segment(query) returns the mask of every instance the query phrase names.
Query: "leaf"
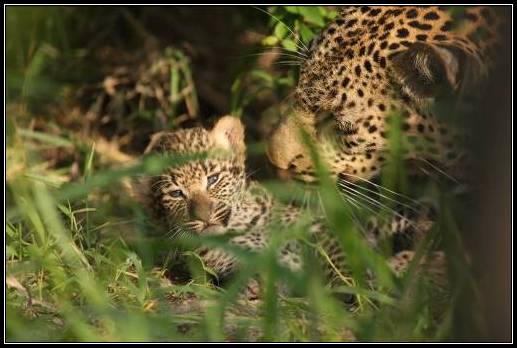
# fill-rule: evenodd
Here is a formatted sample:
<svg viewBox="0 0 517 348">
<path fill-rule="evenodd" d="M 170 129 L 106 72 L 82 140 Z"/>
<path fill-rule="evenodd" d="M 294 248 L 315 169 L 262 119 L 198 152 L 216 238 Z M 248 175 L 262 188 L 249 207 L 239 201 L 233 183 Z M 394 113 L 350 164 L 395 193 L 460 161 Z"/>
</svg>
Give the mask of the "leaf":
<svg viewBox="0 0 517 348">
<path fill-rule="evenodd" d="M 252 70 L 250 74 L 251 77 L 259 79 L 264 81 L 268 83 L 273 83 L 273 77 L 267 72 L 263 70 Z"/>
<path fill-rule="evenodd" d="M 274 29 L 274 35 L 280 40 L 284 38 L 285 38 L 289 31 L 287 27 L 283 23 L 279 22 L 280 23 L 277 23 Z"/>
<path fill-rule="evenodd" d="M 17 129 L 17 133 L 23 137 L 36 140 L 52 145 L 60 147 L 69 147 L 73 146 L 73 142 L 69 140 L 59 136 L 53 135 L 46 133 L 24 129 Z"/>
<path fill-rule="evenodd" d="M 279 41 L 279 39 L 277 37 L 273 36 L 268 36 L 262 40 L 262 44 L 266 46 L 272 46 L 276 45 Z"/>
<path fill-rule="evenodd" d="M 303 23 L 300 22 L 299 25 L 299 31 L 303 42 L 306 44 L 311 41 L 311 40 L 315 35 L 315 33 L 307 26 Z"/>
<path fill-rule="evenodd" d="M 289 39 L 284 39 L 281 44 L 282 44 L 283 47 L 289 51 L 291 51 L 296 52 L 298 48 L 296 44 L 293 40 Z"/>
<path fill-rule="evenodd" d="M 300 6 L 299 8 L 299 12 L 303 17 L 305 21 L 316 25 L 320 27 L 321 27 L 325 26 L 325 22 L 323 17 L 322 16 L 318 7 L 304 6 Z"/>
<path fill-rule="evenodd" d="M 300 13 L 299 10 L 299 6 L 284 6 L 284 9 L 288 12 L 295 14 L 299 14 Z"/>
<path fill-rule="evenodd" d="M 331 10 L 326 12 L 326 17 L 330 19 L 332 19 L 336 18 L 338 13 L 334 10 Z"/>
<path fill-rule="evenodd" d="M 89 152 L 85 162 L 84 175 L 85 179 L 86 178 L 90 177 L 93 172 L 93 160 L 95 152 L 95 142 L 93 142 L 90 149 L 90 152 Z"/>
</svg>

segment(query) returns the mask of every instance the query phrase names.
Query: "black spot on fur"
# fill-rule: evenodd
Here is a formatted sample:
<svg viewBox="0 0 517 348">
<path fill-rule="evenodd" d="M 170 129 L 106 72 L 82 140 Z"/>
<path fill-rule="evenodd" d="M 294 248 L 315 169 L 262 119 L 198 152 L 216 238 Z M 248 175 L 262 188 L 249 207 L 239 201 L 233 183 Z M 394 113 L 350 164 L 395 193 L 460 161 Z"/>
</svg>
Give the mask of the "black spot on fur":
<svg viewBox="0 0 517 348">
<path fill-rule="evenodd" d="M 377 129 L 377 127 L 373 125 L 369 127 L 368 130 L 368 131 L 370 134 L 375 132 Z"/>
<path fill-rule="evenodd" d="M 375 42 L 373 42 L 368 46 L 368 50 L 367 54 L 370 55 L 371 55 L 375 46 Z"/>
<path fill-rule="evenodd" d="M 367 60 L 364 62 L 364 66 L 365 68 L 368 72 L 372 72 L 372 68 L 371 64 L 369 60 Z"/>
<path fill-rule="evenodd" d="M 380 61 L 379 60 L 379 52 L 378 50 L 374 52 L 373 56 L 373 60 L 376 62 Z"/>
<path fill-rule="evenodd" d="M 380 45 L 381 50 L 382 49 L 385 49 L 386 48 L 388 44 L 387 41 L 383 41 Z"/>
<path fill-rule="evenodd" d="M 350 81 L 350 78 L 346 77 L 345 77 L 342 82 L 342 84 L 341 84 L 343 88 L 346 88 L 348 85 Z"/>
<path fill-rule="evenodd" d="M 425 128 L 423 124 L 418 124 L 417 127 L 418 132 L 423 133 Z"/>
<path fill-rule="evenodd" d="M 408 36 L 409 35 L 409 31 L 407 29 L 403 28 L 397 31 L 397 37 L 402 38 L 404 38 Z"/>
<path fill-rule="evenodd" d="M 362 33 L 362 30 L 358 29 L 355 30 L 347 32 L 347 36 L 350 37 L 354 37 Z"/>
<path fill-rule="evenodd" d="M 390 34 L 390 32 L 386 32 L 381 36 L 380 35 L 379 40 L 382 41 L 386 39 Z"/>
<path fill-rule="evenodd" d="M 406 12 L 406 18 L 411 19 L 416 18 L 418 16 L 418 12 L 414 9 L 412 9 Z"/>
<path fill-rule="evenodd" d="M 424 19 L 427 20 L 438 20 L 440 18 L 438 14 L 437 13 L 432 11 L 433 12 L 429 12 L 424 15 Z"/>
<path fill-rule="evenodd" d="M 358 88 L 357 93 L 359 97 L 363 97 L 364 96 L 364 92 L 360 89 L 359 90 Z"/>
<path fill-rule="evenodd" d="M 418 34 L 420 35 L 416 35 L 416 39 L 420 41 L 426 41 L 427 39 L 427 35 L 423 34 Z"/>
<path fill-rule="evenodd" d="M 393 29 L 395 25 L 393 22 L 389 22 L 391 23 L 386 24 L 384 28 L 385 31 L 388 31 Z"/>
<path fill-rule="evenodd" d="M 260 215 L 255 216 L 250 222 L 249 225 L 251 226 L 255 226 L 257 223 L 260 217 Z"/>
<path fill-rule="evenodd" d="M 452 30 L 454 25 L 452 21 L 446 21 L 442 27 L 439 29 L 442 31 L 447 32 Z"/>
<path fill-rule="evenodd" d="M 447 40 L 447 37 L 444 35 L 438 34 L 440 35 L 436 35 L 432 38 L 435 40 L 442 41 Z"/>
<path fill-rule="evenodd" d="M 356 24 L 357 23 L 357 19 L 354 19 L 350 21 L 345 25 L 345 28 L 349 28 Z"/>
<path fill-rule="evenodd" d="M 371 17 L 374 17 L 378 15 L 381 11 L 381 9 L 372 9 L 369 13 L 368 15 Z"/>
<path fill-rule="evenodd" d="M 361 69 L 360 66 L 356 66 L 355 68 L 355 72 L 358 77 L 360 77 L 361 73 Z"/>
<path fill-rule="evenodd" d="M 417 21 L 412 21 L 408 23 L 409 26 L 422 30 L 429 30 L 433 27 L 429 24 L 425 23 L 421 23 Z"/>
</svg>

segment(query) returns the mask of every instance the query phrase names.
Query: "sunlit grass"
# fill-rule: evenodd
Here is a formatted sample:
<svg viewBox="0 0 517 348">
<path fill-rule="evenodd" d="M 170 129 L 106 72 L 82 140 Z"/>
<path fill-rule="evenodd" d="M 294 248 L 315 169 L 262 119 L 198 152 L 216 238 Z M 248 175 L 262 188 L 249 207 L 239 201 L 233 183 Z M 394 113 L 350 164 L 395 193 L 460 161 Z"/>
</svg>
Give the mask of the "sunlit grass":
<svg viewBox="0 0 517 348">
<path fill-rule="evenodd" d="M 319 183 L 311 192 L 322 199 L 305 209 L 298 223 L 288 228 L 272 227 L 270 247 L 260 253 L 251 253 L 230 246 L 221 238 L 194 238 L 172 241 L 158 233 L 129 191 L 126 182 L 140 175 L 155 175 L 164 169 L 205 155 L 170 158 L 147 156 L 123 165 L 101 159 L 104 155 L 94 141 L 86 141 L 76 132 L 56 127 L 59 131 L 36 130 L 30 125 L 44 105 L 52 104 L 69 84 L 53 78 L 62 58 L 84 54 L 73 49 L 75 40 L 69 29 L 69 19 L 60 8 L 11 9 L 7 10 L 8 28 L 8 89 L 6 195 L 7 204 L 6 245 L 7 254 L 6 335 L 7 341 L 214 341 L 237 340 L 290 341 L 430 341 L 451 339 L 460 307 L 474 289 L 449 201 L 453 200 L 435 183 L 429 188 L 442 202 L 439 222 L 419 251 L 423 255 L 442 235 L 451 266 L 452 296 L 435 299 L 434 287 L 419 278 L 415 284 L 413 268 L 401 279 L 395 278 L 385 264 L 385 255 L 371 250 L 347 213 L 350 208 L 340 195 L 315 151 Z M 316 208 L 325 210 L 330 232 L 336 237 L 348 258 L 351 274 L 339 274 L 340 285 L 330 288 L 322 276 L 318 257 L 332 263 L 325 251 L 310 239 L 307 226 Z M 188 61 L 180 51 L 168 52 L 171 60 L 171 101 L 173 106 L 169 121 L 178 116 L 178 104 L 183 102 L 191 116 L 198 114 L 200 108 Z M 243 261 L 240 271 L 231 280 L 218 284 L 193 251 L 198 242 L 239 255 Z M 332 13 L 288 7 L 276 9 L 276 14 L 300 31 L 306 44 L 323 21 L 332 17 Z M 400 163 L 397 127 L 390 135 L 393 147 L 391 165 L 383 176 L 383 185 L 394 190 L 411 191 Z M 275 251 L 288 239 L 297 239 L 303 247 L 304 272 L 293 272 L 278 264 Z M 293 73 L 281 80 L 255 68 L 249 76 L 256 91 L 286 88 L 293 84 Z M 263 183 L 279 201 L 288 202 L 295 196 L 303 200 L 307 187 L 270 180 Z M 253 98 L 240 89 L 242 81 L 239 77 L 232 89 L 231 110 L 240 116 Z M 257 276 L 263 283 L 263 295 L 259 303 L 246 303 L 241 294 L 248 281 Z M 73 163 L 55 164 L 48 152 L 58 150 L 73 154 Z M 277 39 L 292 49 L 293 39 L 273 22 Z M 350 308 L 341 301 L 339 294 L 357 295 L 357 305 Z M 379 286 L 373 290 L 367 285 L 365 268 L 372 270 Z M 247 146 L 253 155 L 264 155 L 264 143 Z M 28 26 L 32 31 L 12 30 Z M 46 121 L 53 123 L 51 111 Z M 480 327 L 476 316 L 471 320 Z"/>
</svg>

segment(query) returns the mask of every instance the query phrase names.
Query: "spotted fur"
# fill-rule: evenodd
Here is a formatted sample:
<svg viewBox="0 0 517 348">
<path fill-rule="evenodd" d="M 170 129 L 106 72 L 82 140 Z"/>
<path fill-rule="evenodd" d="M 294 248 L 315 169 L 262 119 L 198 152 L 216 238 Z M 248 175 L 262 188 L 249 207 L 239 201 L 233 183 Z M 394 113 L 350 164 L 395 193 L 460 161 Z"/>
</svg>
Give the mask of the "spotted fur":
<svg viewBox="0 0 517 348">
<path fill-rule="evenodd" d="M 144 178 L 138 183 L 141 200 L 162 227 L 174 236 L 192 233 L 198 235 L 219 235 L 230 234 L 229 243 L 251 251 L 262 251 L 271 241 L 270 230 L 280 231 L 297 222 L 301 214 L 301 209 L 294 205 L 284 205 L 274 200 L 271 194 L 256 182 L 247 182 L 245 172 L 244 128 L 238 119 L 226 115 L 218 121 L 212 130 L 200 128 L 185 129 L 170 133 L 160 133 L 154 136 L 146 152 L 174 156 L 183 156 L 195 153 L 206 153 L 206 157 L 189 159 L 185 163 L 167 169 L 158 176 Z M 346 272 L 346 257 L 340 248 L 340 244 L 328 230 L 323 213 L 314 212 L 310 225 L 310 233 L 320 245 L 340 272 Z M 234 255 L 217 248 L 200 247 L 197 252 L 206 266 L 210 268 L 220 277 L 227 277 L 239 267 L 239 261 Z M 295 271 L 303 269 L 300 246 L 296 240 L 289 240 L 280 248 L 278 256 L 280 263 Z M 370 241 L 373 248 L 378 239 L 381 227 L 374 223 L 369 226 Z M 327 276 L 330 280 L 336 278 L 335 269 L 325 260 Z M 396 231 L 403 222 L 398 216 L 390 231 Z M 397 254 L 394 259 L 388 260 L 388 265 L 401 265 L 393 260 L 401 258 Z"/>
<path fill-rule="evenodd" d="M 430 6 L 348 6 L 313 42 L 301 67 L 300 77 L 295 93 L 295 103 L 292 114 L 285 117 L 270 138 L 268 155 L 274 165 L 305 181 L 313 181 L 315 177 L 312 159 L 300 130 L 309 135 L 334 176 L 347 175 L 349 181 L 356 181 L 358 177 L 368 179 L 377 176 L 385 163 L 390 128 L 394 123 L 395 114 L 401 116 L 400 127 L 403 137 L 404 158 L 423 167 L 429 163 L 454 176 L 462 176 L 466 155 L 461 145 L 461 133 L 438 120 L 431 107 L 445 92 L 457 99 L 477 91 L 480 83 L 490 72 L 493 54 L 496 50 L 504 23 L 492 7 L 455 8 Z"/>
</svg>

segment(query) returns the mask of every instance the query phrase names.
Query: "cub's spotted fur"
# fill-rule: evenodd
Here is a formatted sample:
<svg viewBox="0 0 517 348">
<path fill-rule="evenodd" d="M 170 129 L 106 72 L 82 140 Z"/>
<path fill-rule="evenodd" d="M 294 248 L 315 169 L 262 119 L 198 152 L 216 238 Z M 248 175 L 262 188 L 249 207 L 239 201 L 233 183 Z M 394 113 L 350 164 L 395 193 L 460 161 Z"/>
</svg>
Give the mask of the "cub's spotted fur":
<svg viewBox="0 0 517 348">
<path fill-rule="evenodd" d="M 211 130 L 200 128 L 185 129 L 170 133 L 160 133 L 154 136 L 146 152 L 157 152 L 165 155 L 178 156 L 196 153 L 206 153 L 206 157 L 194 158 L 183 164 L 169 168 L 160 175 L 142 179 L 139 185 L 141 199 L 158 222 L 173 236 L 185 233 L 193 233 L 199 235 L 217 235 L 226 234 L 230 236 L 229 243 L 254 251 L 262 250 L 270 243 L 270 230 L 279 231 L 295 222 L 301 214 L 301 209 L 293 205 L 284 205 L 274 200 L 270 193 L 258 184 L 246 181 L 245 160 L 244 129 L 239 119 L 229 116 L 225 116 L 219 120 Z M 342 272 L 346 272 L 346 257 L 340 249 L 338 242 L 326 228 L 324 216 L 318 212 L 312 212 L 314 217 L 308 228 L 313 236 L 329 255 L 330 259 Z M 197 251 L 205 263 L 209 267 L 221 278 L 233 273 L 239 265 L 239 261 L 235 256 L 220 249 L 203 247 Z M 279 261 L 294 271 L 303 268 L 300 252 L 300 245 L 294 240 L 289 240 L 280 248 Z M 406 263 L 412 259 L 412 252 L 406 251 L 405 257 L 397 255 L 387 263 L 398 273 L 401 269 L 401 261 Z M 369 236 L 379 235 L 373 224 Z M 326 267 L 329 278 L 333 277 L 330 267 Z M 374 237 L 371 244 L 375 244 Z"/>
</svg>

